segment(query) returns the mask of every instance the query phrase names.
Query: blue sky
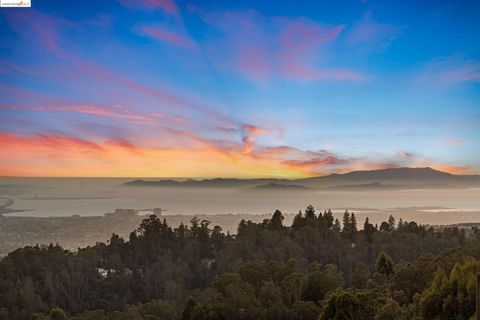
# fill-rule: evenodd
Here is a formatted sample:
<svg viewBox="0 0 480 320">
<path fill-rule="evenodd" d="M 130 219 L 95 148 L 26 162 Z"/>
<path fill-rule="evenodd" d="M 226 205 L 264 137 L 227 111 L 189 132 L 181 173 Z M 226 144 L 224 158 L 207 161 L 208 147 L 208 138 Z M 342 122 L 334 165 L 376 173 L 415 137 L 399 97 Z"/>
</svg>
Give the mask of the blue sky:
<svg viewBox="0 0 480 320">
<path fill-rule="evenodd" d="M 296 177 L 328 174 L 334 172 L 404 166 L 428 166 L 454 173 L 480 173 L 480 45 L 478 40 L 480 3 L 476 1 L 261 1 L 214 1 L 134 0 L 65 2 L 32 0 L 32 8 L 0 8 L 0 140 L 7 155 L 0 160 L 0 175 L 188 176 L 199 177 L 221 176 L 244 177 L 271 176 Z"/>
</svg>

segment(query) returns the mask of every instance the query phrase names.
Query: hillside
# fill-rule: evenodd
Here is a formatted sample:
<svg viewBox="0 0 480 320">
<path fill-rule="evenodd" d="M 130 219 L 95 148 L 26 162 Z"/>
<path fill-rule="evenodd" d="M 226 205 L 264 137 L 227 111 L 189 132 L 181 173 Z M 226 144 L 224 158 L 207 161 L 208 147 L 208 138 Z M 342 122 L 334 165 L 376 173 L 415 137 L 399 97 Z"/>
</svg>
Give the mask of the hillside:
<svg viewBox="0 0 480 320">
<path fill-rule="evenodd" d="M 192 179 L 182 180 L 135 180 L 124 183 L 124 186 L 149 187 L 190 187 L 217 188 L 249 188 L 265 186 L 265 189 L 272 189 L 283 190 L 282 186 L 290 185 L 299 187 L 316 188 L 324 188 L 339 187 L 344 185 L 351 189 L 362 189 L 361 186 L 356 188 L 356 185 L 363 185 L 368 188 L 386 185 L 391 189 L 397 189 L 401 188 L 405 189 L 418 187 L 427 188 L 475 187 L 480 186 L 480 176 L 476 175 L 456 175 L 440 171 L 428 167 L 426 168 L 393 168 L 377 170 L 363 171 L 353 171 L 348 173 L 340 174 L 335 173 L 327 176 L 323 176 L 301 179 L 241 179 L 221 178 L 196 180 Z"/>
<path fill-rule="evenodd" d="M 275 183 L 271 182 L 273 183 L 269 183 L 256 186 L 249 188 L 243 190 L 248 191 L 284 191 L 288 192 L 293 191 L 313 191 L 314 189 L 300 185 L 288 184 L 283 184 Z"/>
</svg>

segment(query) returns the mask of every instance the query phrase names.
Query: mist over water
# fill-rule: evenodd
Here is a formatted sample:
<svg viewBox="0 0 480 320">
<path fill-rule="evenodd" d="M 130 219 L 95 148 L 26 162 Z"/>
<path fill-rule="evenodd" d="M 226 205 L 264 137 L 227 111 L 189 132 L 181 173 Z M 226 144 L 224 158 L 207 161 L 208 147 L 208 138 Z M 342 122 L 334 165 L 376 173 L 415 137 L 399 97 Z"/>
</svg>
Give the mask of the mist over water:
<svg viewBox="0 0 480 320">
<path fill-rule="evenodd" d="M 39 217 L 79 215 L 84 216 L 99 216 L 119 208 L 143 209 L 160 208 L 168 210 L 165 214 L 170 215 L 256 214 L 267 214 L 279 209 L 286 214 L 296 213 L 311 203 L 317 210 L 332 209 L 339 217 L 345 208 L 356 212 L 360 219 L 368 215 L 373 222 L 380 222 L 391 214 L 404 219 L 430 224 L 451 224 L 465 222 L 480 222 L 480 188 L 466 189 L 395 190 L 376 191 L 343 191 L 331 190 L 285 191 L 265 192 L 231 188 L 177 188 L 155 187 L 127 187 L 122 184 L 133 179 L 65 178 L 1 178 L 0 185 L 0 201 L 15 200 L 9 208 L 23 211 L 6 214 L 12 216 L 28 216 Z"/>
</svg>

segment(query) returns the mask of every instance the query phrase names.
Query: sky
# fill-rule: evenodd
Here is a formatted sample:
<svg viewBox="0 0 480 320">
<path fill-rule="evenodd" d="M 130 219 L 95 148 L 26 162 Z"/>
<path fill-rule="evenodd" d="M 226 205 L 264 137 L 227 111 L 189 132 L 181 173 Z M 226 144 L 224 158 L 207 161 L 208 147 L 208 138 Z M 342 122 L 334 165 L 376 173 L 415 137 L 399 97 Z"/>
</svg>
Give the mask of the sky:
<svg viewBox="0 0 480 320">
<path fill-rule="evenodd" d="M 72 1 L 32 0 L 32 8 L 0 8 L 0 176 L 234 177 L 244 178 L 263 177 L 299 178 L 360 170 L 371 170 L 395 167 L 429 167 L 457 174 L 480 174 L 480 5 L 479 1 L 241 1 L 219 0 L 187 1 L 164 0 Z"/>
</svg>

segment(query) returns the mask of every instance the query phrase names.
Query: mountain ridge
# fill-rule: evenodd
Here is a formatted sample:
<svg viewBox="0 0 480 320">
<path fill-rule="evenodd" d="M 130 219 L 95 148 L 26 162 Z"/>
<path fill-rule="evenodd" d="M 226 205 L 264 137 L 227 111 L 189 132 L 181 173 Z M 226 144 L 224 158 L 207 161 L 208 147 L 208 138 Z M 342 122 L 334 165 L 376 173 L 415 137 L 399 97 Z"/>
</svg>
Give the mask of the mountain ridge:
<svg viewBox="0 0 480 320">
<path fill-rule="evenodd" d="M 224 178 L 175 180 L 171 179 L 149 180 L 138 179 L 133 181 L 128 181 L 122 185 L 127 186 L 176 187 L 250 187 L 272 183 L 287 185 L 299 185 L 305 187 L 322 188 L 345 184 L 347 182 L 354 184 L 383 183 L 388 181 L 388 184 L 403 183 L 409 183 L 413 186 L 434 182 L 445 187 L 454 186 L 459 186 L 480 185 L 480 175 L 457 175 L 437 170 L 430 167 L 413 168 L 405 167 L 399 168 L 391 168 L 375 170 L 353 171 L 345 173 L 334 173 L 329 175 L 297 179 L 265 178 L 250 179 L 228 178 Z"/>
</svg>

